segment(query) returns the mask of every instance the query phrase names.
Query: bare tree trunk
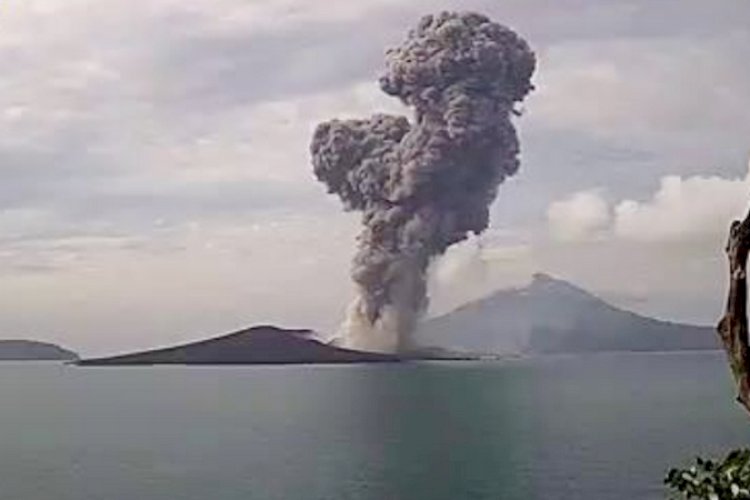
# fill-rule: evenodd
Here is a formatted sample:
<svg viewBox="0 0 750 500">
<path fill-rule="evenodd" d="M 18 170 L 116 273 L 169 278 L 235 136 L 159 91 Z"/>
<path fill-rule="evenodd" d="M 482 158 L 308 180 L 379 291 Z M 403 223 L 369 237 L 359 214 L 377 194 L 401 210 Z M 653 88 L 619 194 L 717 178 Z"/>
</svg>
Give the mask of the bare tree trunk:
<svg viewBox="0 0 750 500">
<path fill-rule="evenodd" d="M 746 269 L 748 257 L 750 250 L 750 212 L 743 221 L 735 220 L 731 225 L 726 250 L 729 263 L 730 281 L 725 315 L 720 321 L 717 328 L 723 347 L 727 354 L 729 363 L 737 388 L 737 400 L 750 413 L 750 348 L 748 344 L 747 291 L 747 273 Z"/>
</svg>

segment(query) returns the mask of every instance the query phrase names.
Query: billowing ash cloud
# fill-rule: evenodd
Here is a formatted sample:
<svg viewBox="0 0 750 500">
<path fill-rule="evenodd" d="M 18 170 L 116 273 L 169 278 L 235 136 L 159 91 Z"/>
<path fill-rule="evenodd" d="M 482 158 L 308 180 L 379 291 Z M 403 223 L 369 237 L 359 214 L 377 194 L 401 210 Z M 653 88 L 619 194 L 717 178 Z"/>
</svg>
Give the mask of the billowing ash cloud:
<svg viewBox="0 0 750 500">
<path fill-rule="evenodd" d="M 489 208 L 503 179 L 518 172 L 519 143 L 511 120 L 515 103 L 521 101 L 533 87 L 530 80 L 535 68 L 535 56 L 525 41 L 509 29 L 478 13 L 444 13 L 423 18 L 401 46 L 387 51 L 386 71 L 379 81 L 381 89 L 415 110 L 412 122 L 404 117 L 378 114 L 368 119 L 324 122 L 317 127 L 311 145 L 312 160 L 316 177 L 341 198 L 346 209 L 363 211 L 363 227 L 351 274 L 358 288 L 358 296 L 350 308 L 338 343 L 353 348 L 384 351 L 409 350 L 411 334 L 427 306 L 426 272 L 431 260 L 471 233 L 480 234 L 489 224 Z"/>
</svg>

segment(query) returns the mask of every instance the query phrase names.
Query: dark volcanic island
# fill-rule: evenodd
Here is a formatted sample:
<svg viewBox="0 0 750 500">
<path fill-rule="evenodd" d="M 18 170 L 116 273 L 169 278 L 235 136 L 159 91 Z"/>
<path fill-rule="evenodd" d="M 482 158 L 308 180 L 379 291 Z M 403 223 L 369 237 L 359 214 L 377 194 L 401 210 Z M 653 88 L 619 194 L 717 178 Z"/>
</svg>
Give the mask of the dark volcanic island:
<svg viewBox="0 0 750 500">
<path fill-rule="evenodd" d="M 77 364 L 81 366 L 136 365 L 226 365 L 253 364 L 302 364 L 395 362 L 400 360 L 396 356 L 349 350 L 328 345 L 314 338 L 311 330 L 289 330 L 271 326 L 257 326 L 219 337 L 173 347 L 103 358 L 81 360 Z"/>
<path fill-rule="evenodd" d="M 0 361 L 70 361 L 78 359 L 78 355 L 74 352 L 50 343 L 26 340 L 0 340 Z"/>
</svg>

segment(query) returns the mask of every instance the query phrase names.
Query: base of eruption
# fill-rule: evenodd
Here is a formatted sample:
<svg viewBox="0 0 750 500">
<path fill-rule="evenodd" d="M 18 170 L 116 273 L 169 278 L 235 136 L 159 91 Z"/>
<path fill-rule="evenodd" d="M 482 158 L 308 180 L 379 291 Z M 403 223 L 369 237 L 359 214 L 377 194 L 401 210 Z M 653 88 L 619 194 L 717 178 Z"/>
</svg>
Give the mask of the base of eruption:
<svg viewBox="0 0 750 500">
<path fill-rule="evenodd" d="M 309 330 L 288 330 L 270 326 L 258 326 L 222 336 L 188 344 L 147 351 L 104 358 L 82 360 L 72 363 L 81 366 L 140 366 L 163 365 L 257 365 L 280 364 L 350 364 L 373 363 L 396 363 L 412 361 L 459 359 L 473 359 L 468 357 L 458 356 L 450 357 L 446 354 L 427 352 L 396 355 L 345 349 L 326 344 L 317 339 L 315 333 Z"/>
<path fill-rule="evenodd" d="M 409 351 L 409 346 L 404 345 L 404 334 L 398 330 L 404 321 L 399 321 L 398 312 L 386 305 L 376 318 L 369 318 L 360 299 L 356 298 L 348 308 L 346 317 L 335 337 L 330 344 L 340 348 L 393 355 Z"/>
</svg>

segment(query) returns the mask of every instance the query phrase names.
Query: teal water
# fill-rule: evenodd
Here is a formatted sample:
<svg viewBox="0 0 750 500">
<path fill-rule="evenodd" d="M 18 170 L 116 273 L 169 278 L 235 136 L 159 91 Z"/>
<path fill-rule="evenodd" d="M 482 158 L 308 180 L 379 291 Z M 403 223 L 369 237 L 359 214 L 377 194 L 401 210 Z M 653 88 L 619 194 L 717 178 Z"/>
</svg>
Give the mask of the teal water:
<svg viewBox="0 0 750 500">
<path fill-rule="evenodd" d="M 736 407 L 723 358 L 719 353 L 685 354 L 622 354 L 542 358 L 501 362 L 426 364 L 399 366 L 355 366 L 204 368 L 77 368 L 51 364 L 0 364 L 0 497 L 4 500 L 353 500 L 564 499 L 623 500 L 664 498 L 661 480 L 667 467 L 687 461 L 697 452 L 714 453 L 750 443 L 750 420 Z"/>
</svg>

